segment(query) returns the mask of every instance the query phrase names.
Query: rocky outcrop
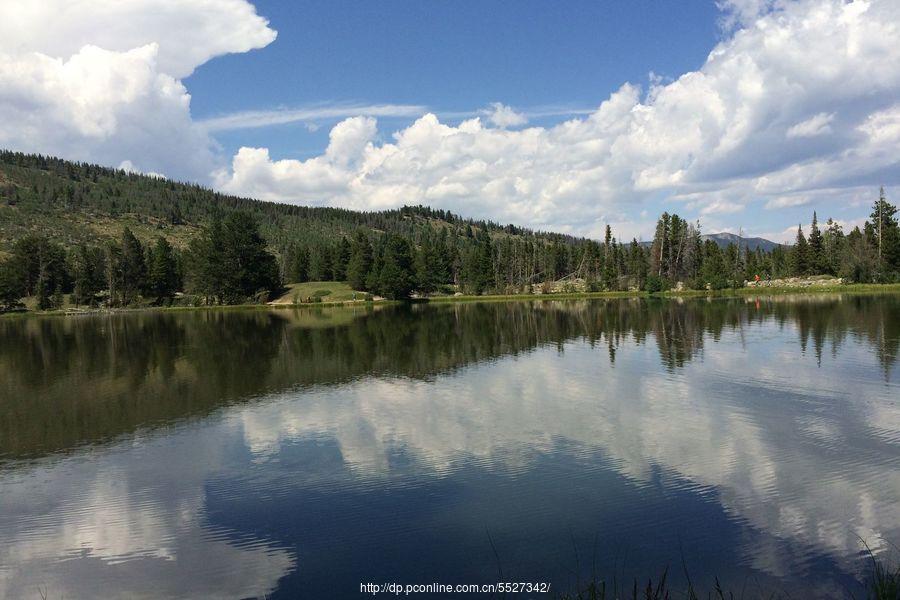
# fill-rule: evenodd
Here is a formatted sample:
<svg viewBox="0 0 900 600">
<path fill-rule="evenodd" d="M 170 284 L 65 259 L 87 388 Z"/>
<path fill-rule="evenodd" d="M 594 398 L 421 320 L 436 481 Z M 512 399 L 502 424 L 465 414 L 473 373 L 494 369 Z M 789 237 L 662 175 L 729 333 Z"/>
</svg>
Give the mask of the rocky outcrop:
<svg viewBox="0 0 900 600">
<path fill-rule="evenodd" d="M 802 277 L 793 277 L 787 278 L 744 282 L 745 287 L 757 287 L 764 288 L 768 287 L 785 288 L 831 287 L 843 285 L 843 279 L 824 276 L 806 278 Z"/>
</svg>

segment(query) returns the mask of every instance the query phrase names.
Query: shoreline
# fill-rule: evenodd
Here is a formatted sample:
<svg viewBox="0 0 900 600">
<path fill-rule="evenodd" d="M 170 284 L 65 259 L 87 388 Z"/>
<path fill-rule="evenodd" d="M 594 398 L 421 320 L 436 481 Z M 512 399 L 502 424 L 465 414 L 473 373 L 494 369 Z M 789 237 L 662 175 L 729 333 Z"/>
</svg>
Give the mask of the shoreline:
<svg viewBox="0 0 900 600">
<path fill-rule="evenodd" d="M 721 298 L 736 297 L 835 294 L 900 294 L 900 283 L 886 284 L 849 284 L 837 286 L 781 287 L 750 287 L 716 290 L 686 290 L 660 292 L 651 294 L 644 291 L 612 291 L 539 294 L 509 294 L 442 296 L 409 299 L 409 304 L 436 304 L 521 301 L 542 302 L 564 300 L 619 299 L 628 298 Z M 85 309 L 70 308 L 41 311 L 31 310 L 13 311 L 0 314 L 0 318 L 55 317 L 124 314 L 146 312 L 220 311 L 241 310 L 283 310 L 290 309 L 371 307 L 404 304 L 403 300 L 367 300 L 306 303 L 250 304 L 192 306 L 147 306 L 109 309 L 105 308 Z"/>
</svg>

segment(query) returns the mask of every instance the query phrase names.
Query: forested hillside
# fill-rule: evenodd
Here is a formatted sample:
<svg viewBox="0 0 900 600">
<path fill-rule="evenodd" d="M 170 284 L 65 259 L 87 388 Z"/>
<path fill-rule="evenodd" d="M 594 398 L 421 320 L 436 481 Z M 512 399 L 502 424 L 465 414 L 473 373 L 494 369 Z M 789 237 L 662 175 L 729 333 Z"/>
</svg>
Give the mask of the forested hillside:
<svg viewBox="0 0 900 600">
<path fill-rule="evenodd" d="M 96 244 L 119 236 L 123 225 L 128 225 L 143 242 L 161 235 L 180 248 L 185 246 L 201 227 L 238 209 L 254 216 L 271 248 L 277 252 L 292 243 L 316 244 L 324 242 L 335 242 L 361 228 L 378 233 L 396 233 L 410 238 L 441 225 L 463 234 L 467 227 L 490 232 L 494 236 L 509 236 L 572 244 L 583 240 L 560 234 L 535 232 L 510 225 L 502 226 L 489 222 L 462 219 L 446 211 L 415 207 L 377 212 L 361 212 L 335 208 L 318 208 L 267 202 L 221 194 L 200 186 L 50 157 L 0 151 L 0 203 L 6 210 L 0 211 L 0 251 L 8 252 L 14 240 L 36 232 L 58 242 Z"/>
<path fill-rule="evenodd" d="M 235 303 L 264 300 L 290 282 L 346 280 L 353 289 L 392 298 L 461 291 L 469 294 L 547 292 L 561 287 L 588 291 L 637 289 L 657 292 L 681 281 L 686 287 L 716 289 L 742 286 L 746 279 L 804 275 L 837 275 L 856 282 L 892 282 L 900 272 L 900 239 L 895 208 L 882 194 L 874 201 L 869 222 L 847 234 L 831 218 L 821 230 L 815 212 L 808 238 L 800 228 L 794 246 L 763 247 L 703 238 L 699 225 L 667 213 L 660 217 L 650 245 L 618 240 L 608 225 L 602 242 L 461 218 L 444 211 L 421 207 L 375 212 L 293 206 L 222 195 L 199 186 L 47 157 L 0 151 L 0 310 L 16 308 L 23 296 L 37 298 L 37 308 L 55 308 L 66 304 L 120 306 L 150 302 L 167 305 L 177 296 L 192 303 Z"/>
</svg>

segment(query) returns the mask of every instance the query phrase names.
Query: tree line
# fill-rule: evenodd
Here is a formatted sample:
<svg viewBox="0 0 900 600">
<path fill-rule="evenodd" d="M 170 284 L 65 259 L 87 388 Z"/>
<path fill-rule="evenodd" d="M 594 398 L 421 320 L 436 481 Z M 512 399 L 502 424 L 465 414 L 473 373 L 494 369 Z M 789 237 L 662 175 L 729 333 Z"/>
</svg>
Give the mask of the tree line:
<svg viewBox="0 0 900 600">
<path fill-rule="evenodd" d="M 467 227 L 461 232 L 448 227 L 428 228 L 407 239 L 396 234 L 373 238 L 363 230 L 334 244 L 291 245 L 286 249 L 283 275 L 286 281 L 347 280 L 354 289 L 365 290 L 388 297 L 404 297 L 415 291 L 423 295 L 451 289 L 473 294 L 548 291 L 548 282 L 564 282 L 553 287 L 565 289 L 565 280 L 582 280 L 581 288 L 590 291 L 638 290 L 659 291 L 679 283 L 694 289 L 719 289 L 743 286 L 746 280 L 831 275 L 856 283 L 887 283 L 900 281 L 900 236 L 895 207 L 888 202 L 882 190 L 865 225 L 845 234 L 841 225 L 830 218 L 822 229 L 814 211 L 808 237 L 800 225 L 793 246 L 776 245 L 772 251 L 731 243 L 723 249 L 716 241 L 702 238 L 700 226 L 668 212 L 659 217 L 652 243 L 643 245 L 633 238 L 629 243 L 618 242 L 607 225 L 603 241 L 583 240 L 541 240 L 508 236 Z"/>
<path fill-rule="evenodd" d="M 695 289 L 741 287 L 745 281 L 761 278 L 800 277 L 822 275 L 836 276 L 855 283 L 888 283 L 900 281 L 900 230 L 896 216 L 897 208 L 889 203 L 882 187 L 878 198 L 873 204 L 869 218 L 861 228 L 857 226 L 845 234 L 842 226 L 830 217 L 822 228 L 814 211 L 808 235 L 799 224 L 794 244 L 790 246 L 777 245 L 771 252 L 731 244 L 722 250 L 713 240 L 702 241 L 698 225 L 687 223 L 676 215 L 665 214 L 659 219 L 650 252 L 650 277 L 658 279 L 662 288 L 678 280 Z"/>
<path fill-rule="evenodd" d="M 276 257 L 268 251 L 253 216 L 242 212 L 234 212 L 214 222 L 194 239 L 186 250 L 178 251 L 165 237 L 159 236 L 151 244 L 143 245 L 129 228 L 125 227 L 119 239 L 99 246 L 77 245 L 67 252 L 62 245 L 42 236 L 30 235 L 15 242 L 10 257 L 0 263 L 0 310 L 10 310 L 21 306 L 21 299 L 26 296 L 34 297 L 39 310 L 61 308 L 65 294 L 70 294 L 71 304 L 82 306 L 126 307 L 141 303 L 170 304 L 178 292 L 188 291 L 209 304 L 233 304 L 261 299 L 281 287 Z"/>
<path fill-rule="evenodd" d="M 703 240 L 699 225 L 667 212 L 659 218 L 651 244 L 618 242 L 608 225 L 603 240 L 539 237 L 465 222 L 464 226 L 451 220 L 431 219 L 427 227 L 415 227 L 404 233 L 384 232 L 362 227 L 333 241 L 319 238 L 289 241 L 276 249 L 262 236 L 256 215 L 238 210 L 216 217 L 180 251 L 162 236 L 144 245 L 127 226 L 118 240 L 98 245 L 79 244 L 68 249 L 45 237 L 30 234 L 14 243 L 10 257 L 0 263 L 0 309 L 16 308 L 24 296 L 35 297 L 38 309 L 60 308 L 67 293 L 75 305 L 131 306 L 137 303 L 170 304 L 179 291 L 191 295 L 197 304 L 232 304 L 263 301 L 287 283 L 310 281 L 346 281 L 354 289 L 393 299 L 458 291 L 470 294 L 547 292 L 568 287 L 596 291 L 633 290 L 660 291 L 679 283 L 696 290 L 742 287 L 747 280 L 794 276 L 835 275 L 852 282 L 891 282 L 900 280 L 900 235 L 895 206 L 889 204 L 882 189 L 865 224 L 845 234 L 840 224 L 830 218 L 822 228 L 814 211 L 808 236 L 800 225 L 793 246 L 776 246 L 771 252 L 731 244 L 722 249 L 714 240 Z"/>
</svg>

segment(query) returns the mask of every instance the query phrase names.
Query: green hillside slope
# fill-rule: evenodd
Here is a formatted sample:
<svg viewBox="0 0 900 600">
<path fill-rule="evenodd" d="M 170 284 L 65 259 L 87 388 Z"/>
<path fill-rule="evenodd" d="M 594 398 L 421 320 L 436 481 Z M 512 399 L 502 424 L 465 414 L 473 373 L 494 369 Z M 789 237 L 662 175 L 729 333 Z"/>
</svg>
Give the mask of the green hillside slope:
<svg viewBox="0 0 900 600">
<path fill-rule="evenodd" d="M 199 186 L 54 158 L 0 151 L 0 252 L 7 252 L 14 242 L 29 234 L 40 234 L 65 245 L 84 243 L 95 245 L 118 238 L 123 226 L 127 226 L 145 243 L 161 235 L 178 248 L 184 248 L 200 229 L 215 217 L 236 210 L 249 212 L 255 216 L 270 247 L 277 253 L 291 243 L 315 244 L 323 242 L 336 242 L 361 228 L 373 234 L 394 233 L 415 239 L 423 230 L 445 227 L 464 235 L 467 227 L 491 232 L 492 236 L 526 237 L 572 245 L 584 241 L 564 235 L 532 232 L 522 228 L 460 218 L 445 211 L 416 207 L 376 212 L 360 212 L 334 208 L 295 206 L 224 195 Z"/>
</svg>

